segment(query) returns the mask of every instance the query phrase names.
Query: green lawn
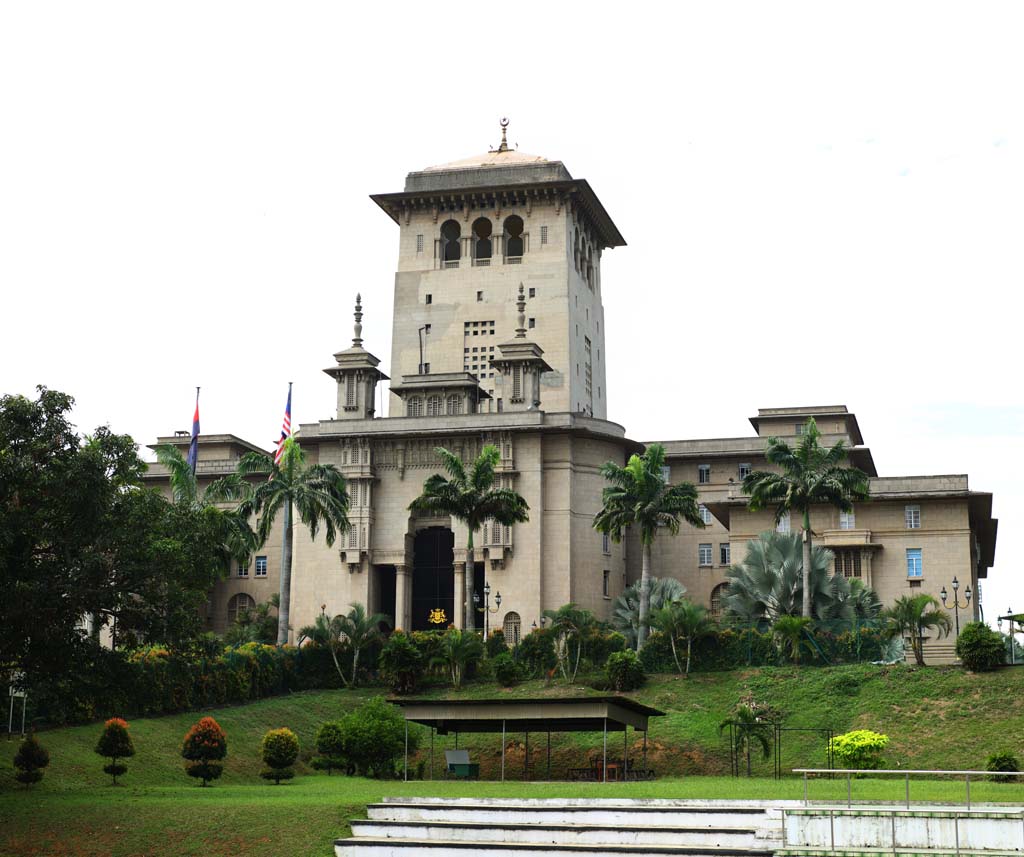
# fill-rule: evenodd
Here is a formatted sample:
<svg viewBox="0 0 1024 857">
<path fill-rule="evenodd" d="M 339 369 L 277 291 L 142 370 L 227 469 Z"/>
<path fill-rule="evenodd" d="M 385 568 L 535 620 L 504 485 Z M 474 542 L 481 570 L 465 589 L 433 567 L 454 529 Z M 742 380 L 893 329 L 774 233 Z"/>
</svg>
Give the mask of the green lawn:
<svg viewBox="0 0 1024 857">
<path fill-rule="evenodd" d="M 981 676 L 954 669 L 899 668 L 763 669 L 699 675 L 687 679 L 659 675 L 632 696 L 669 712 L 652 724 L 650 758 L 661 778 L 655 782 L 626 784 L 382 782 L 313 773 L 306 767 L 316 727 L 381 690 L 309 692 L 211 712 L 228 733 L 229 753 L 224 778 L 206 790 L 185 777 L 178 752 L 183 734 L 201 713 L 131 721 L 137 752 L 120 787 L 112 788 L 93 749 L 99 724 L 39 733 L 53 760 L 42 783 L 30 790 L 15 785 L 8 762 L 17 744 L 0 741 L 0 855 L 145 855 L 270 854 L 330 855 L 333 838 L 348 834 L 347 818 L 362 815 L 365 804 L 387 795 L 684 797 L 759 798 L 802 797 L 802 783 L 794 778 L 777 783 L 765 778 L 771 763 L 755 761 L 755 779 L 730 780 L 727 753 L 716 726 L 744 692 L 782 709 L 790 726 L 876 729 L 892 736 L 889 764 L 917 768 L 978 768 L 991 751 L 1007 748 L 1024 757 L 1024 703 L 1020 702 L 1023 674 L 1011 669 Z M 264 731 L 285 724 L 296 731 L 302 740 L 304 761 L 294 782 L 276 787 L 259 780 L 258 743 Z M 600 748 L 600 734 L 579 734 L 552 738 L 555 775 Z M 786 768 L 823 764 L 823 743 L 810 733 L 787 736 L 782 759 Z M 531 682 L 509 691 L 474 683 L 463 692 L 471 696 L 574 694 L 595 691 Z M 482 764 L 485 776 L 497 774 L 501 751 L 495 735 L 460 740 Z M 892 801 L 903 799 L 903 781 L 855 780 L 854 797 Z M 956 801 L 963 798 L 962 782 L 914 782 L 914 800 Z M 973 799 L 1024 802 L 1024 785 L 973 784 Z M 521 776 L 523 754 L 522 736 L 510 735 L 508 775 Z M 811 798 L 845 798 L 845 782 L 813 782 Z M 543 772 L 543 740 L 530 740 L 535 771 Z M 452 740 L 437 738 L 437 757 Z"/>
</svg>

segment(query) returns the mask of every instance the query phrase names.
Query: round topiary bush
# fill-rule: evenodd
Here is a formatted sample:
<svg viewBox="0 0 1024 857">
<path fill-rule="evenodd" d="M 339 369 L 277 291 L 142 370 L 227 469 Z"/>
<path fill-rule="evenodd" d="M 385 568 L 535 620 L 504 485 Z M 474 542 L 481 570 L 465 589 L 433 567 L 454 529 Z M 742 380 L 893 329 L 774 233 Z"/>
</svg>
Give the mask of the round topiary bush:
<svg viewBox="0 0 1024 857">
<path fill-rule="evenodd" d="M 1019 761 L 1015 755 L 1008 751 L 1004 751 L 991 754 L 987 759 L 986 764 L 986 770 L 994 772 L 1020 772 L 1020 766 Z M 1018 781 L 1022 778 L 1016 777 L 994 775 L 988 779 L 994 782 L 1011 782 Z"/>
<path fill-rule="evenodd" d="M 181 755 L 186 761 L 185 769 L 188 775 L 201 780 L 201 786 L 206 787 L 209 781 L 219 778 L 223 771 L 222 761 L 227 753 L 226 734 L 213 717 L 204 717 L 192 726 L 184 738 Z"/>
<path fill-rule="evenodd" d="M 291 766 L 295 763 L 299 753 L 299 741 L 294 732 L 287 728 L 280 728 L 266 732 L 261 743 L 262 758 L 267 767 L 260 775 L 265 779 L 273 779 L 276 784 L 294 777 L 294 771 Z"/>
<path fill-rule="evenodd" d="M 831 748 L 836 765 L 840 768 L 863 770 L 878 769 L 882 767 L 882 755 L 890 740 L 886 735 L 869 730 L 856 730 L 833 737 L 831 743 Z"/>
<path fill-rule="evenodd" d="M 1005 644 L 1002 636 L 982 622 L 971 622 L 963 627 L 956 642 L 956 653 L 964 667 L 975 672 L 995 670 L 1005 662 Z"/>
<path fill-rule="evenodd" d="M 609 685 L 614 691 L 627 691 L 636 689 L 642 686 L 645 680 L 645 674 L 644 669 L 636 652 L 632 650 L 626 650 L 609 654 L 606 664 L 606 674 Z"/>
<path fill-rule="evenodd" d="M 505 651 L 492 658 L 491 663 L 496 680 L 504 687 L 511 687 L 520 679 L 520 672 L 519 667 L 509 652 Z"/>
<path fill-rule="evenodd" d="M 110 758 L 110 763 L 103 768 L 104 772 L 112 776 L 113 785 L 117 785 L 117 777 L 127 772 L 127 766 L 118 760 L 133 756 L 135 752 L 132 739 L 128 731 L 129 725 L 126 721 L 120 718 L 111 718 L 106 722 L 102 733 L 95 749 L 96 753 L 104 757 Z"/>
<path fill-rule="evenodd" d="M 336 722 L 326 722 L 321 725 L 315 737 L 315 742 L 318 755 L 313 761 L 313 766 L 320 770 L 327 770 L 330 776 L 333 769 L 342 769 L 346 767 L 345 736 L 340 724 Z"/>
<path fill-rule="evenodd" d="M 43 777 L 43 770 L 49 763 L 50 759 L 49 754 L 38 741 L 33 733 L 22 741 L 17 752 L 14 757 L 13 762 L 16 772 L 15 777 L 18 782 L 29 785 L 39 782 Z"/>
</svg>

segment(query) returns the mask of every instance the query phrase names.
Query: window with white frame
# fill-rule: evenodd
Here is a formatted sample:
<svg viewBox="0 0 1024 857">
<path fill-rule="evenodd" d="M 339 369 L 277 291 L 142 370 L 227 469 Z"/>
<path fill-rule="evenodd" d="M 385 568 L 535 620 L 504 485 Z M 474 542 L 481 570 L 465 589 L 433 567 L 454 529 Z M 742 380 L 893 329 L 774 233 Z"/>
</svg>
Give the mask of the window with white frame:
<svg viewBox="0 0 1024 857">
<path fill-rule="evenodd" d="M 417 234 L 416 239 L 416 252 L 421 254 L 424 250 L 424 234 Z"/>
<path fill-rule="evenodd" d="M 712 544 L 709 543 L 705 544 L 703 543 L 699 545 L 699 565 L 703 567 L 712 565 Z"/>
<path fill-rule="evenodd" d="M 249 565 L 247 561 L 244 565 L 242 562 L 237 562 L 237 576 L 241 578 L 245 578 L 249 576 Z"/>
<path fill-rule="evenodd" d="M 432 395 L 427 398 L 427 416 L 440 416 L 443 412 L 443 401 L 441 395 Z"/>
<path fill-rule="evenodd" d="M 701 503 L 698 507 L 700 518 L 703 524 L 708 525 L 712 523 L 712 517 L 710 512 L 706 506 Z"/>
<path fill-rule="evenodd" d="M 921 511 L 919 505 L 907 505 L 905 508 L 905 523 L 907 529 L 919 529 L 921 526 Z"/>
<path fill-rule="evenodd" d="M 661 467 L 661 477 L 663 482 L 669 483 L 671 476 L 671 469 L 669 465 L 665 465 Z"/>
<path fill-rule="evenodd" d="M 727 566 L 731 563 L 731 548 L 729 543 L 722 543 L 718 546 L 720 547 L 720 565 Z"/>
<path fill-rule="evenodd" d="M 256 556 L 255 561 L 255 577 L 266 577 L 268 566 L 266 556 Z"/>
<path fill-rule="evenodd" d="M 839 511 L 839 526 L 840 530 L 852 530 L 856 528 L 855 512 L 852 510 L 848 512 Z"/>
<path fill-rule="evenodd" d="M 738 475 L 740 480 L 744 480 L 750 473 L 752 468 L 750 463 L 741 463 L 738 467 Z"/>
<path fill-rule="evenodd" d="M 787 511 L 780 517 L 776 525 L 776 532 L 783 534 L 789 534 L 791 531 L 791 517 L 789 512 Z"/>
<path fill-rule="evenodd" d="M 412 417 L 418 417 L 422 416 L 423 402 L 422 398 L 418 397 L 412 397 L 407 402 L 407 416 Z"/>
<path fill-rule="evenodd" d="M 923 577 L 922 549 L 918 548 L 906 549 L 907 567 L 907 577 L 910 579 L 919 579 Z"/>
<path fill-rule="evenodd" d="M 700 464 L 698 467 L 698 484 L 709 484 L 711 480 L 711 464 Z"/>
<path fill-rule="evenodd" d="M 796 423 L 795 426 L 795 434 L 798 436 L 804 435 L 806 431 L 806 423 Z"/>
</svg>

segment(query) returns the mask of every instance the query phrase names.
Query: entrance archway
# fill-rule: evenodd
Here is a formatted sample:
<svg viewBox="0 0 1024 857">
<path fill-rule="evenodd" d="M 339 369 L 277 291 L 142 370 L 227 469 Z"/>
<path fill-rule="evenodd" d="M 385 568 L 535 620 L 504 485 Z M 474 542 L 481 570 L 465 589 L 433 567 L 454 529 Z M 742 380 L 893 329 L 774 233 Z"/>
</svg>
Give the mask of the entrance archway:
<svg viewBox="0 0 1024 857">
<path fill-rule="evenodd" d="M 450 528 L 430 527 L 417 532 L 414 541 L 414 560 L 412 578 L 412 630 L 443 630 L 454 621 L 454 558 L 453 554 L 454 536 Z M 435 611 L 443 611 L 444 620 L 439 623 L 430 621 L 431 617 L 437 618 L 441 615 Z"/>
</svg>

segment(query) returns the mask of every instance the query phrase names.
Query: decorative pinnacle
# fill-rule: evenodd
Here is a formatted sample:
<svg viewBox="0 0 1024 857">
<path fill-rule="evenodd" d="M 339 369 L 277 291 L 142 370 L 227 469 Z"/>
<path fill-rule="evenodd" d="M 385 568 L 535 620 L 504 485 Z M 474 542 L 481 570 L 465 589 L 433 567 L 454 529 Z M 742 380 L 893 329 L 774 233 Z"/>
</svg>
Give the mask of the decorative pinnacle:
<svg viewBox="0 0 1024 857">
<path fill-rule="evenodd" d="M 506 131 L 509 124 L 508 118 L 503 117 L 500 121 L 501 131 L 502 135 L 501 142 L 497 151 L 500 152 L 506 152 L 510 149 L 508 147 Z"/>
<path fill-rule="evenodd" d="M 517 302 L 518 316 L 518 326 L 516 329 L 516 338 L 525 338 L 526 334 L 526 328 L 525 307 L 526 303 L 524 293 L 524 286 L 520 282 Z"/>
<path fill-rule="evenodd" d="M 357 293 L 354 316 L 355 317 L 353 346 L 360 347 L 362 343 L 361 332 L 362 334 L 362 326 L 361 322 L 363 314 L 361 304 L 361 295 Z"/>
</svg>

